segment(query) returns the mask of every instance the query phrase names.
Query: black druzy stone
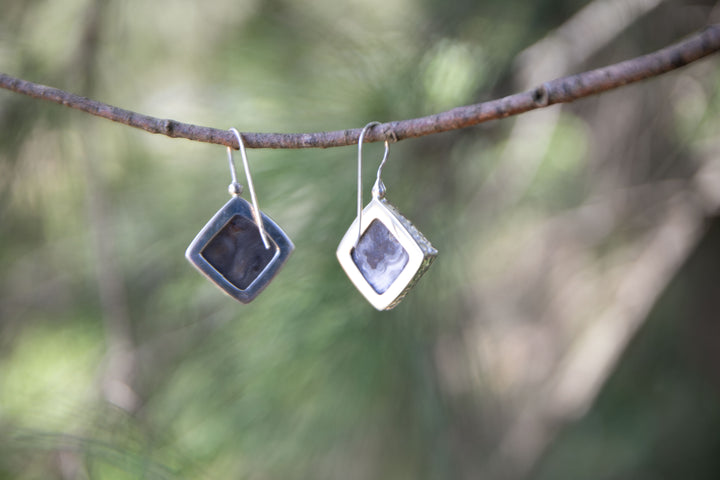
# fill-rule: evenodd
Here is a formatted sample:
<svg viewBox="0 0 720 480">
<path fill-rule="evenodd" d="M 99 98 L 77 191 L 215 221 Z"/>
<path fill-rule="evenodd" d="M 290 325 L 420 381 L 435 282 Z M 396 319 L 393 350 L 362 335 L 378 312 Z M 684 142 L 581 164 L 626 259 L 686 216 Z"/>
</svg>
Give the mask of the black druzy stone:
<svg viewBox="0 0 720 480">
<path fill-rule="evenodd" d="M 274 257 L 276 250 L 274 243 L 270 241 L 270 248 L 266 249 L 264 245 L 257 226 L 251 219 L 235 214 L 202 250 L 201 255 L 224 277 L 239 289 L 244 290 L 258 277 Z"/>
<path fill-rule="evenodd" d="M 350 252 L 353 261 L 366 280 L 378 294 L 383 294 L 394 282 L 408 263 L 409 257 L 407 252 L 382 222 L 376 219 L 369 226 L 362 235 L 356 247 Z"/>
</svg>

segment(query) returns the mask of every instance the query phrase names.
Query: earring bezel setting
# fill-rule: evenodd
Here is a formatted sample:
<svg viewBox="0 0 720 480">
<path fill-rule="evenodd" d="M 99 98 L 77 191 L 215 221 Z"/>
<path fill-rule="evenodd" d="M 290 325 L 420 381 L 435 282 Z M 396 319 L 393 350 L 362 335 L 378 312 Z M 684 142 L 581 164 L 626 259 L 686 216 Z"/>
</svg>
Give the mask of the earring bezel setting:
<svg viewBox="0 0 720 480">
<path fill-rule="evenodd" d="M 338 247 L 336 253 L 339 263 L 354 285 L 377 310 L 389 310 L 397 305 L 429 267 L 436 257 L 438 252 L 422 234 L 403 216 L 383 198 L 374 197 L 362 212 L 359 229 L 357 216 L 345 234 Z M 407 254 L 407 261 L 402 269 L 392 281 L 388 287 L 379 292 L 363 273 L 353 258 L 353 252 L 363 240 L 363 236 L 374 221 L 379 221 L 382 225 Z"/>
<path fill-rule="evenodd" d="M 187 249 L 185 255 L 188 261 L 212 282 L 233 298 L 243 303 L 249 303 L 263 291 L 283 266 L 294 249 L 294 245 L 285 232 L 269 217 L 262 212 L 258 211 L 266 233 L 269 244 L 275 251 L 271 259 L 250 283 L 244 288 L 235 284 L 204 256 L 203 252 L 237 215 L 245 220 L 251 222 L 256 230 L 257 226 L 253 217 L 253 209 L 252 205 L 239 196 L 233 196 L 211 219 L 196 236 Z M 264 248 L 259 232 L 256 239 L 260 244 L 260 248 Z"/>
</svg>

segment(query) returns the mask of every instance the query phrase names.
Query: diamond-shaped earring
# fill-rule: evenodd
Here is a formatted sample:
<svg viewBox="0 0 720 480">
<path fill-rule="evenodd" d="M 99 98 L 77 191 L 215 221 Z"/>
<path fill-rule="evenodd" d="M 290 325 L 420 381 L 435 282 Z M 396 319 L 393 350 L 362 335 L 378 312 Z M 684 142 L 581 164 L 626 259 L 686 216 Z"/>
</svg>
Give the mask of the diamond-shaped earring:
<svg viewBox="0 0 720 480">
<path fill-rule="evenodd" d="M 377 173 L 377 178 L 372 190 L 372 199 L 366 207 L 362 209 L 362 144 L 367 129 L 380 123 L 372 122 L 363 128 L 358 141 L 358 212 L 357 217 L 342 239 L 336 252 L 339 263 L 355 286 L 377 310 L 389 310 L 396 306 L 424 273 L 436 257 L 438 252 L 420 232 L 385 199 L 385 188 L 381 178 L 381 171 L 387 159 L 389 146 L 385 140 L 385 152 Z"/>
<path fill-rule="evenodd" d="M 211 281 L 232 297 L 243 303 L 249 303 L 269 284 L 287 260 L 294 247 L 292 241 L 275 222 L 259 210 L 242 137 L 236 129 L 230 129 L 237 137 L 252 201 L 252 205 L 240 197 L 243 188 L 237 181 L 231 147 L 227 148 L 232 180 L 228 190 L 232 197 L 212 218 L 198 234 L 188 247 L 185 257 Z"/>
</svg>

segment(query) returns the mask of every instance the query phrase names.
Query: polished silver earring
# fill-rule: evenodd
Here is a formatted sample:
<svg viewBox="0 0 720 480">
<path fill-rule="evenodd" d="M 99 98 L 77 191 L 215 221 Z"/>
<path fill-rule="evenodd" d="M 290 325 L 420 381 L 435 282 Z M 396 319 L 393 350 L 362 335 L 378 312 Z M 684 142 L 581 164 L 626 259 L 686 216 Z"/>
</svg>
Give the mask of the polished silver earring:
<svg viewBox="0 0 720 480">
<path fill-rule="evenodd" d="M 198 234 L 188 247 L 185 257 L 211 281 L 232 297 L 243 303 L 248 303 L 260 294 L 275 276 L 287 260 L 294 247 L 293 243 L 275 222 L 259 210 L 242 137 L 235 128 L 231 128 L 238 141 L 251 198 L 252 205 L 240 197 L 242 186 L 238 183 L 231 148 L 227 147 L 228 157 L 232 180 L 228 190 L 232 197 L 212 218 Z"/>
<path fill-rule="evenodd" d="M 377 310 L 389 310 L 396 306 L 428 268 L 435 258 L 438 252 L 420 232 L 385 199 L 385 187 L 381 179 L 381 173 L 389 152 L 389 144 L 385 140 L 385 152 L 377 173 L 376 180 L 372 190 L 372 199 L 366 207 L 362 209 L 362 146 L 366 131 L 380 122 L 371 122 L 362 129 L 358 142 L 358 198 L 357 217 L 342 239 L 336 252 L 339 263 L 355 286 Z"/>
</svg>

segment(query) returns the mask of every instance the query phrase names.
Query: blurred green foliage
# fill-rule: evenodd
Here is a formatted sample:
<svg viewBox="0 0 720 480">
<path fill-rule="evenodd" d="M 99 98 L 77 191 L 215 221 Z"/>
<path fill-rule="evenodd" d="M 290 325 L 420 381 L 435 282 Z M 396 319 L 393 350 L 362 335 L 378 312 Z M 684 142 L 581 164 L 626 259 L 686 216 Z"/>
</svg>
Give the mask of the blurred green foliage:
<svg viewBox="0 0 720 480">
<path fill-rule="evenodd" d="M 486 377 L 460 395 L 447 390 L 437 359 L 437 343 L 486 315 L 476 309 L 481 283 L 505 270 L 515 239 L 531 219 L 550 218 L 578 205 L 594 192 L 594 131 L 583 111 L 563 112 L 537 168 L 516 202 L 500 207 L 478 200 L 500 162 L 512 121 L 394 144 L 384 174 L 389 199 L 439 248 L 440 257 L 406 299 L 392 312 L 375 312 L 354 289 L 335 261 L 335 247 L 355 216 L 355 149 L 248 152 L 261 208 L 289 233 L 297 248 L 282 272 L 256 301 L 244 307 L 225 296 L 187 264 L 182 253 L 195 234 L 227 199 L 228 174 L 224 148 L 155 136 L 6 92 L 0 95 L 0 479 L 71 478 L 475 478 L 482 461 L 492 456 L 497 431 Z M 269 0 L 217 1 L 1 0 L 0 9 L 0 71 L 162 118 L 243 131 L 301 132 L 359 127 L 371 120 L 387 121 L 418 116 L 514 92 L 513 67 L 518 53 L 563 23 L 586 3 L 579 0 L 452 2 L 417 0 L 347 2 Z M 707 86 L 688 79 L 687 99 L 667 107 L 675 145 L 690 151 L 717 132 L 718 96 L 707 99 Z M 600 58 L 607 63 L 649 51 L 630 34 L 620 39 L 621 51 L 601 51 Z M 604 452 L 634 461 L 647 435 L 640 432 Z M 593 422 L 594 418 L 561 458 L 595 449 Z M 380 144 L 365 148 L 366 197 L 383 148 Z M 637 28 L 644 32 L 666 23 L 683 4 L 673 4 Z M 563 467 L 544 464 L 549 479 Z M 613 434 L 625 438 L 628 427 L 622 423 Z M 717 67 L 709 84 L 718 86 Z M 636 402 L 650 401 L 639 391 Z M 695 16 L 682 25 L 696 26 Z"/>
<path fill-rule="evenodd" d="M 643 331 L 629 346 L 623 363 L 609 380 L 603 392 L 585 418 L 563 433 L 538 469 L 537 479 L 568 479 L 581 477 L 591 479 L 622 478 L 648 479 L 657 478 L 678 478 L 688 475 L 698 479 L 716 478 L 718 470 L 717 453 L 720 443 L 716 433 L 720 415 L 717 368 L 716 327 L 718 300 L 717 296 L 720 231 L 720 223 L 716 219 L 710 226 L 708 234 L 665 291 L 653 310 Z"/>
</svg>

